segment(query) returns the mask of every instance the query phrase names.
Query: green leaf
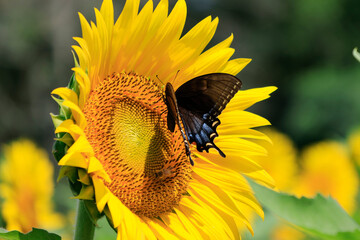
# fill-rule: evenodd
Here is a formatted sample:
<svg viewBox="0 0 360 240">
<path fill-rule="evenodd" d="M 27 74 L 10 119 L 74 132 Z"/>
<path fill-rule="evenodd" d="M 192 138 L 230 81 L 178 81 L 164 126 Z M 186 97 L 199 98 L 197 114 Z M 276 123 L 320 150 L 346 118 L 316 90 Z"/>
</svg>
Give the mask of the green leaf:
<svg viewBox="0 0 360 240">
<path fill-rule="evenodd" d="M 61 240 L 61 237 L 53 233 L 50 233 L 46 231 L 47 230 L 32 228 L 34 229 L 30 232 L 26 234 L 20 233 L 22 232 L 14 231 L 6 232 L 6 233 L 1 230 L 0 233 L 0 239 L 3 240 L 50 240 Z"/>
<path fill-rule="evenodd" d="M 323 239 L 334 239 L 338 240 L 343 239 L 360 239 L 360 227 L 340 206 L 334 199 L 330 197 L 326 198 L 319 194 L 313 199 L 302 197 L 300 199 L 294 196 L 284 193 L 279 193 L 250 181 L 257 198 L 266 209 L 289 222 L 300 227 L 307 233 Z"/>
</svg>

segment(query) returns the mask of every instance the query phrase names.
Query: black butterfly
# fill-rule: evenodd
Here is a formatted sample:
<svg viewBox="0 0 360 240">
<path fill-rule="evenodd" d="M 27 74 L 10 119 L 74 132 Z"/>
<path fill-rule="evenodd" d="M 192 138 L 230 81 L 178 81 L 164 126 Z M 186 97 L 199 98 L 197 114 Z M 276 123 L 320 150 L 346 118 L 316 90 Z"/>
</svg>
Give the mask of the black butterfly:
<svg viewBox="0 0 360 240">
<path fill-rule="evenodd" d="M 167 123 L 169 131 L 173 132 L 177 122 L 184 140 L 187 155 L 190 159 L 190 163 L 194 165 L 191 154 L 188 141 L 191 143 L 195 142 L 197 146 L 197 150 L 201 152 L 205 149 L 208 153 L 209 148 L 215 148 L 223 158 L 225 155 L 214 143 L 214 138 L 218 136 L 216 129 L 220 122 L 218 117 L 224 109 L 228 103 L 240 89 L 242 84 L 238 78 L 232 75 L 223 73 L 213 73 L 211 74 L 203 75 L 190 80 L 179 87 L 175 92 L 171 83 L 166 83 L 165 96 L 165 102 L 168 108 Z M 179 120 L 181 119 L 185 129 L 185 134 Z"/>
</svg>

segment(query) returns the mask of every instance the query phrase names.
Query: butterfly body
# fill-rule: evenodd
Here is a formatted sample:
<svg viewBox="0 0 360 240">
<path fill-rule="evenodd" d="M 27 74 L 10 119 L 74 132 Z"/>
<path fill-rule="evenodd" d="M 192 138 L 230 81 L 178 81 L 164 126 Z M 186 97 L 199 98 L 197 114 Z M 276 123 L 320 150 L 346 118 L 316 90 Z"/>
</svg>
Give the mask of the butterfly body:
<svg viewBox="0 0 360 240">
<path fill-rule="evenodd" d="M 186 155 L 189 157 L 191 165 L 195 165 L 191 157 L 191 153 L 189 144 L 187 138 L 187 137 L 182 128 L 180 121 L 180 115 L 178 106 L 177 101 L 174 90 L 172 85 L 168 82 L 166 85 L 165 92 L 165 101 L 167 105 L 168 109 L 168 114 L 167 119 L 168 129 L 172 132 L 174 132 L 175 127 L 175 123 L 177 123 L 180 129 L 182 136 L 184 140 L 186 151 Z"/>
<path fill-rule="evenodd" d="M 214 73 L 203 75 L 190 80 L 182 85 L 175 91 L 170 83 L 167 83 L 165 93 L 165 101 L 168 107 L 168 114 L 167 121 L 169 130 L 174 131 L 176 122 L 180 127 L 186 145 L 189 143 L 196 143 L 198 151 L 202 152 L 203 150 L 207 151 L 211 148 L 215 148 L 223 158 L 226 155 L 215 145 L 214 140 L 218 135 L 216 129 L 220 124 L 218 117 L 225 108 L 227 104 L 238 91 L 241 87 L 241 81 L 233 75 L 222 73 Z M 180 124 L 180 119 L 183 124 L 185 129 L 185 135 Z M 190 153 L 190 148 L 186 151 Z"/>
</svg>

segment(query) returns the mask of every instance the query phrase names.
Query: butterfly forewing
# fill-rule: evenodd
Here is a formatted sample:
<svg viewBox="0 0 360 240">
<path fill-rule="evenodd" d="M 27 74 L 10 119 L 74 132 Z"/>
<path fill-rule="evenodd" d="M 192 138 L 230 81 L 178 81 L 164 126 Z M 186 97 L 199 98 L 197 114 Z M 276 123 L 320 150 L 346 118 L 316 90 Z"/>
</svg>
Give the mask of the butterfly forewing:
<svg viewBox="0 0 360 240">
<path fill-rule="evenodd" d="M 213 73 L 197 77 L 185 83 L 176 90 L 175 94 L 180 115 L 187 135 L 190 143 L 196 142 L 198 152 L 199 151 L 207 150 L 210 148 L 215 148 L 221 156 L 225 157 L 225 155 L 213 142 L 215 137 L 218 136 L 216 129 L 220 122 L 218 118 L 217 118 L 225 108 L 229 101 L 231 100 L 241 87 L 241 81 L 233 75 L 221 73 Z"/>
</svg>

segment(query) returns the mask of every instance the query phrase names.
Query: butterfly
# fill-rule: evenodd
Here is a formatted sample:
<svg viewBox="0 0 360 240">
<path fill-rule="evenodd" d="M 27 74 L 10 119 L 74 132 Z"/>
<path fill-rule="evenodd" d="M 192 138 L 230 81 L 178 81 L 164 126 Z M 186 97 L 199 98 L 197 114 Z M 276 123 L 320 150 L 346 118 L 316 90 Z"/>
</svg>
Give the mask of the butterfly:
<svg viewBox="0 0 360 240">
<path fill-rule="evenodd" d="M 229 101 L 231 100 L 241 87 L 242 83 L 238 78 L 230 74 L 220 73 L 212 73 L 193 78 L 182 85 L 175 91 L 171 83 L 167 82 L 165 90 L 165 100 L 168 110 L 167 121 L 168 129 L 173 133 L 176 124 L 179 126 L 184 142 L 186 150 L 186 155 L 189 157 L 191 165 L 194 165 L 191 155 L 189 144 L 196 142 L 197 150 L 201 152 L 205 150 L 207 153 L 210 148 L 215 148 L 222 157 L 226 155 L 215 145 L 214 140 L 218 135 L 216 129 L 220 124 L 218 117 L 225 108 Z M 182 127 L 181 121 L 185 129 L 185 132 Z"/>
</svg>

